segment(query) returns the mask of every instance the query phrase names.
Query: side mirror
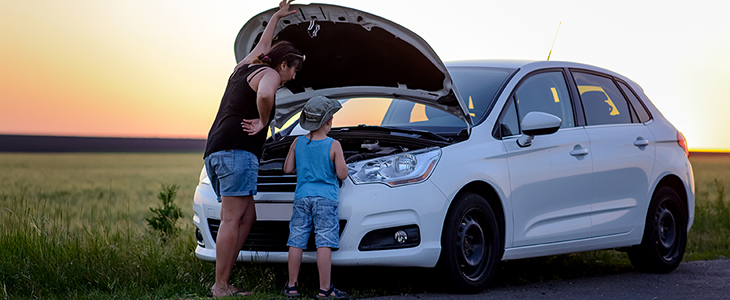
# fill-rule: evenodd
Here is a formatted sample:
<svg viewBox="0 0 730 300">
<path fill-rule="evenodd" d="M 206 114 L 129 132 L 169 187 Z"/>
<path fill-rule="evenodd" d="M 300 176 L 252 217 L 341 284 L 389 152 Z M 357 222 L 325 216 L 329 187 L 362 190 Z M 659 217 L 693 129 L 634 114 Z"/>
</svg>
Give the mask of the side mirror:
<svg viewBox="0 0 730 300">
<path fill-rule="evenodd" d="M 517 141 L 518 145 L 521 147 L 529 147 L 535 135 L 543 135 L 555 133 L 560 127 L 562 120 L 558 117 L 554 115 L 542 112 L 533 111 L 527 114 L 521 122 L 521 126 L 523 134 Z"/>
</svg>

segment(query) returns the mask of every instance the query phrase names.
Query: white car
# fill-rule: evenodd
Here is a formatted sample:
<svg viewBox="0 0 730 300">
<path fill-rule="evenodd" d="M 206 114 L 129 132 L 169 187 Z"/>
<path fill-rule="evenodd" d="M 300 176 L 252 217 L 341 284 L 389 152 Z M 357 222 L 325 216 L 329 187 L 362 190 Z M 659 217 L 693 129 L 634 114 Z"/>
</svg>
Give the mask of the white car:
<svg viewBox="0 0 730 300">
<path fill-rule="evenodd" d="M 694 181 L 684 136 L 664 118 L 635 82 L 617 73 L 585 64 L 551 61 L 475 61 L 444 64 L 422 38 L 397 24 L 362 11 L 330 4 L 293 5 L 298 12 L 281 20 L 275 31 L 279 40 L 290 40 L 307 55 L 303 69 L 277 93 L 275 122 L 281 127 L 267 140 L 261 159 L 255 204 L 258 218 L 237 260 L 286 263 L 288 228 L 296 183 L 295 175 L 284 175 L 281 168 L 293 138 L 306 132 L 296 125 L 297 115 L 310 96 L 324 95 L 343 102 L 330 135 L 341 142 L 351 174 L 341 184 L 339 196 L 341 247 L 332 253 L 333 265 L 441 267 L 457 292 L 473 293 L 483 290 L 494 273 L 498 261 L 612 248 L 628 251 L 632 263 L 641 270 L 661 273 L 673 271 L 683 258 L 687 233 L 694 219 Z M 196 254 L 200 259 L 214 261 L 220 208 L 203 168 L 194 198 L 194 222 L 198 229 Z M 252 49 L 274 10 L 270 10 L 253 17 L 243 27 L 236 40 L 235 54 L 239 60 Z M 315 262 L 316 251 L 312 240 L 304 255 L 304 262 Z"/>
</svg>

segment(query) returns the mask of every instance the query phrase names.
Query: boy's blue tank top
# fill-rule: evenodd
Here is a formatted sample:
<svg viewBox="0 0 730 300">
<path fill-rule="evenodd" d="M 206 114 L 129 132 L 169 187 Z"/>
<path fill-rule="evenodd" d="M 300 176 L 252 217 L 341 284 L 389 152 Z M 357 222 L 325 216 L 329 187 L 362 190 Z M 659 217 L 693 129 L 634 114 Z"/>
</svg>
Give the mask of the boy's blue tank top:
<svg viewBox="0 0 730 300">
<path fill-rule="evenodd" d="M 305 136 L 300 136 L 297 140 L 295 151 L 297 182 L 295 193 L 295 199 L 311 196 L 318 196 L 325 197 L 338 203 L 338 193 L 339 187 L 334 163 L 330 158 L 331 146 L 334 140 L 330 137 L 320 140 L 310 140 Z"/>
</svg>

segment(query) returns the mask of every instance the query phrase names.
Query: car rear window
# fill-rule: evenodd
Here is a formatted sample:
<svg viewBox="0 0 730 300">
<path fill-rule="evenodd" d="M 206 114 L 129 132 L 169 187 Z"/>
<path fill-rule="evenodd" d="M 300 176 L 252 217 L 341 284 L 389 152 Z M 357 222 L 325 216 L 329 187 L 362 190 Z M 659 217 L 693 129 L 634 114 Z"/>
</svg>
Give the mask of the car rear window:
<svg viewBox="0 0 730 300">
<path fill-rule="evenodd" d="M 643 104 L 629 87 L 623 82 L 619 82 L 619 85 L 630 101 L 632 105 L 638 116 L 638 122 L 644 123 L 650 120 L 651 116 L 650 114 Z"/>
<path fill-rule="evenodd" d="M 632 123 L 632 117 L 626 100 L 612 79 L 607 77 L 575 71 L 572 73 L 579 91 L 585 113 L 587 125 L 617 124 L 628 123 Z"/>
</svg>

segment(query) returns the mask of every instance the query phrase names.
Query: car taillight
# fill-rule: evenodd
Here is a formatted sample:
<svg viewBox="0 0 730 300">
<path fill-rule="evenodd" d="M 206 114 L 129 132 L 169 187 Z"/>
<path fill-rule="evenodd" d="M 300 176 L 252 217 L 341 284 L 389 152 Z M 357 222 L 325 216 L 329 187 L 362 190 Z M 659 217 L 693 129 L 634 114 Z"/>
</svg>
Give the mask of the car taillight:
<svg viewBox="0 0 730 300">
<path fill-rule="evenodd" d="M 689 153 L 687 144 L 686 139 L 682 133 L 678 131 L 677 136 L 677 142 L 680 147 L 682 147 L 687 157 L 689 156 Z"/>
</svg>

